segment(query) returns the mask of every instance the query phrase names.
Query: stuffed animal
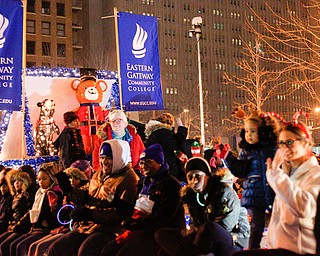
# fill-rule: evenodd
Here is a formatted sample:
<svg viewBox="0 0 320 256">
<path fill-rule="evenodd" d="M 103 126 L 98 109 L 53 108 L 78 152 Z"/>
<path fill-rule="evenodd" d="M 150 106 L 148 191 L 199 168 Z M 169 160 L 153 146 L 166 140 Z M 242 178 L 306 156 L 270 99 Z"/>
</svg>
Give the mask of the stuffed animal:
<svg viewBox="0 0 320 256">
<path fill-rule="evenodd" d="M 36 156 L 48 155 L 52 155 L 56 154 L 56 150 L 53 144 L 53 134 L 55 133 L 59 134 L 60 132 L 59 127 L 55 123 L 53 117 L 55 110 L 55 104 L 53 100 L 45 99 L 42 102 L 38 102 L 37 105 L 40 109 L 40 114 L 36 124 L 35 135 L 34 134 L 35 140 L 35 144 Z"/>
<path fill-rule="evenodd" d="M 93 146 L 95 141 L 97 137 L 96 133 L 98 128 L 104 123 L 109 111 L 101 107 L 100 104 L 103 98 L 103 93 L 107 91 L 108 87 L 107 83 L 102 80 L 96 80 L 96 69 L 80 69 L 81 78 L 72 81 L 71 88 L 75 91 L 77 99 L 80 105 L 74 112 L 79 116 L 80 122 L 80 127 L 83 140 L 84 144 L 85 151 L 87 155 L 91 155 L 93 150 Z"/>
</svg>

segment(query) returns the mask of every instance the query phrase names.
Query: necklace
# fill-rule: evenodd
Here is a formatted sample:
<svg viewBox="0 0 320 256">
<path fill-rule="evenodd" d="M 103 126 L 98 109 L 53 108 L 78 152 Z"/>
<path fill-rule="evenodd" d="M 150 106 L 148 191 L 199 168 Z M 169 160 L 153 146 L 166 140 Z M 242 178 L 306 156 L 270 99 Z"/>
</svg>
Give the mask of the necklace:
<svg viewBox="0 0 320 256">
<path fill-rule="evenodd" d="M 205 203 L 203 203 L 200 201 L 199 194 L 201 193 L 197 193 L 196 196 L 197 201 L 200 206 L 204 207 L 205 205 Z M 205 202 L 208 194 L 205 194 L 204 197 Z"/>
</svg>

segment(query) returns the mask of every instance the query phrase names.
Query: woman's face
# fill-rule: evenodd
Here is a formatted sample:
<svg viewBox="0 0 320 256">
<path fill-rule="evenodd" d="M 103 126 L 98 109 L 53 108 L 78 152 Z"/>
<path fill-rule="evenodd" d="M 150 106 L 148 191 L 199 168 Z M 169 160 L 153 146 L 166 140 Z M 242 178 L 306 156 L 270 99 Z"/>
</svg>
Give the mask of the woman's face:
<svg viewBox="0 0 320 256">
<path fill-rule="evenodd" d="M 249 120 L 250 121 L 246 121 L 244 125 L 245 133 L 245 140 L 250 144 L 255 144 L 259 142 L 258 131 L 258 124 L 254 122 Z"/>
<path fill-rule="evenodd" d="M 308 149 L 309 145 L 306 140 L 303 140 L 299 138 L 293 133 L 289 131 L 281 131 L 279 135 L 278 142 L 278 146 L 279 148 L 283 148 L 285 151 L 285 160 L 288 161 L 294 161 L 300 159 L 304 157 L 308 154 Z"/>
<path fill-rule="evenodd" d="M 207 185 L 208 181 L 208 177 L 205 172 L 198 170 L 192 170 L 187 173 L 187 179 L 189 187 L 197 193 L 203 192 Z"/>
<path fill-rule="evenodd" d="M 117 119 L 110 121 L 110 124 L 112 129 L 116 134 L 121 135 L 123 134 L 126 127 L 126 123 L 121 119 Z"/>
<path fill-rule="evenodd" d="M 41 187 L 39 188 L 45 189 L 49 188 L 52 184 L 53 182 L 50 178 L 48 174 L 44 171 L 40 171 L 38 174 L 37 178 L 39 186 Z"/>
</svg>

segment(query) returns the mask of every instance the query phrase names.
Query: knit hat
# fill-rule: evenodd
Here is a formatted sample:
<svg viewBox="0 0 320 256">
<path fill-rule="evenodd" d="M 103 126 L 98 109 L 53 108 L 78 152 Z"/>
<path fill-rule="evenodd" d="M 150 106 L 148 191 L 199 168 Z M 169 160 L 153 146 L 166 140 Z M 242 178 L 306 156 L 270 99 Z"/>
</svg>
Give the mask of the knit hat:
<svg viewBox="0 0 320 256">
<path fill-rule="evenodd" d="M 127 118 L 125 114 L 122 110 L 114 110 L 108 114 L 108 117 L 109 121 L 113 121 L 117 119 L 121 119 L 122 120 L 127 124 L 128 124 L 128 122 Z"/>
<path fill-rule="evenodd" d="M 204 158 L 198 157 L 193 157 L 189 159 L 185 165 L 185 173 L 189 173 L 188 172 L 193 170 L 197 170 L 201 171 L 205 173 L 209 176 L 211 175 L 211 169 L 208 163 Z"/>
<path fill-rule="evenodd" d="M 92 169 L 90 165 L 90 162 L 86 160 L 78 160 L 74 162 L 73 162 L 70 167 L 76 168 L 83 172 L 84 174 L 87 178 L 88 179 L 90 179 L 92 175 Z"/>
<path fill-rule="evenodd" d="M 140 160 L 148 159 L 152 159 L 158 163 L 162 165 L 166 164 L 165 163 L 164 153 L 161 145 L 156 143 L 150 146 L 143 151 L 140 156 Z"/>
<path fill-rule="evenodd" d="M 84 181 L 88 180 L 88 178 L 80 169 L 72 167 L 70 167 L 64 170 L 64 172 L 70 177 L 74 177 L 80 180 L 84 180 Z"/>
<path fill-rule="evenodd" d="M 106 142 L 103 142 L 100 147 L 100 156 L 113 157 L 112 150 L 110 144 Z"/>
<path fill-rule="evenodd" d="M 64 113 L 63 117 L 64 119 L 65 124 L 67 125 L 73 121 L 77 119 L 79 119 L 79 118 L 76 114 L 75 112 L 71 111 Z"/>
</svg>

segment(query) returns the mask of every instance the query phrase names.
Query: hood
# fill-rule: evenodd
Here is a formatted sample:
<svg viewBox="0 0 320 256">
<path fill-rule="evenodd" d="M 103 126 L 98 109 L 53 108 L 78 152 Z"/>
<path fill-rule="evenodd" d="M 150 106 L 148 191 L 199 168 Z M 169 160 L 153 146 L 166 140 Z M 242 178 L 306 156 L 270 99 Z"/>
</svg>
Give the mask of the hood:
<svg viewBox="0 0 320 256">
<path fill-rule="evenodd" d="M 151 133 L 157 130 L 162 129 L 166 129 L 170 131 L 172 130 L 172 127 L 170 125 L 161 123 L 161 122 L 154 120 L 150 120 L 146 125 L 145 133 L 147 138 L 149 137 Z"/>
<path fill-rule="evenodd" d="M 24 172 L 17 170 L 10 170 L 6 175 L 7 184 L 8 184 L 10 191 L 10 192 L 13 196 L 16 192 L 14 185 L 15 180 L 21 180 L 23 184 L 22 189 L 24 193 L 26 191 L 28 187 L 32 182 L 28 174 Z"/>
<path fill-rule="evenodd" d="M 106 143 L 108 143 L 111 147 L 113 158 L 112 174 L 117 173 L 127 166 L 130 161 L 131 163 L 130 147 L 128 142 L 121 140 L 115 139 L 111 139 L 113 140 L 109 140 L 105 141 L 101 144 L 99 152 L 100 152 L 102 146 Z"/>
</svg>

